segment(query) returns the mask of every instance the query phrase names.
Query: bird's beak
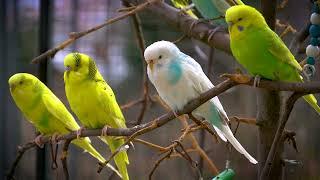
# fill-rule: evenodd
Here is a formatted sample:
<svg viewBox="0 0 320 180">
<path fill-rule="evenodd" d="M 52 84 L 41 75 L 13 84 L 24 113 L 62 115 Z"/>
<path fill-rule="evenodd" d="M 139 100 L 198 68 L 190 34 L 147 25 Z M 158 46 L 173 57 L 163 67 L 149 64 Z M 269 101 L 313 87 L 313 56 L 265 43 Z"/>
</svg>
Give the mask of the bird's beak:
<svg viewBox="0 0 320 180">
<path fill-rule="evenodd" d="M 15 84 L 10 84 L 10 91 L 13 92 L 15 90 L 16 86 Z"/>
<path fill-rule="evenodd" d="M 68 65 L 64 68 L 66 68 L 66 71 L 70 71 L 72 68 Z"/>
<path fill-rule="evenodd" d="M 147 62 L 148 66 L 149 65 L 151 72 L 153 70 L 154 62 L 154 60 L 152 59 L 148 61 Z"/>
</svg>

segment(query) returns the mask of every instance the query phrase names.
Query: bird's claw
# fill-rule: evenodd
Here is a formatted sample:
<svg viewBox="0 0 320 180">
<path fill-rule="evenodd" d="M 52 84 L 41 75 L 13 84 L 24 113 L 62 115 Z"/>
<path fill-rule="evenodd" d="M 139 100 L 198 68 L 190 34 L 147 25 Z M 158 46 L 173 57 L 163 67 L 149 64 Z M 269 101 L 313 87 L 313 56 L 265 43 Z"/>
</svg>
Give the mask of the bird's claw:
<svg viewBox="0 0 320 180">
<path fill-rule="evenodd" d="M 174 110 L 172 111 L 175 117 L 178 118 L 180 116 L 178 115 L 176 110 Z"/>
<path fill-rule="evenodd" d="M 130 144 L 133 149 L 134 151 L 135 149 L 135 147 L 132 141 L 130 141 Z"/>
<path fill-rule="evenodd" d="M 58 133 L 54 133 L 51 137 L 50 140 L 52 144 L 53 142 L 53 144 L 58 142 L 58 140 L 57 140 L 59 136 L 59 134 Z"/>
<path fill-rule="evenodd" d="M 210 41 L 214 35 L 218 32 L 220 32 L 218 31 L 222 29 L 222 27 L 220 26 L 215 27 L 214 29 L 210 29 L 208 33 L 208 37 L 207 42 L 211 42 Z"/>
<path fill-rule="evenodd" d="M 43 135 L 38 135 L 35 139 L 34 141 L 36 145 L 40 148 L 43 148 L 44 146 L 44 145 L 41 140 L 41 137 L 42 139 Z"/>
<path fill-rule="evenodd" d="M 180 9 L 179 14 L 180 15 L 187 14 L 187 11 L 192 10 L 195 6 L 193 3 L 185 7 Z"/>
<path fill-rule="evenodd" d="M 102 130 L 101 136 L 107 136 L 107 134 L 109 126 L 107 125 L 105 125 Z"/>
<path fill-rule="evenodd" d="M 254 78 L 253 87 L 258 87 L 260 82 L 261 77 L 258 75 L 257 74 Z"/>
<path fill-rule="evenodd" d="M 77 130 L 76 133 L 77 139 L 79 139 L 81 137 L 82 133 L 85 128 L 83 127 L 79 127 L 81 128 Z"/>
</svg>

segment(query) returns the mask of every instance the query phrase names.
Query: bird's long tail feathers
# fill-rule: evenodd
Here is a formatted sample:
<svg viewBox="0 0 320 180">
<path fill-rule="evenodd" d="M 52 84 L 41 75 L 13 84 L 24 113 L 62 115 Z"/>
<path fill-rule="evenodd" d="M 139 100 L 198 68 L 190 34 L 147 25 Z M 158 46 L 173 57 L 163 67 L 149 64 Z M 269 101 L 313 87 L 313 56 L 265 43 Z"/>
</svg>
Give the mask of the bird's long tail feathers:
<svg viewBox="0 0 320 180">
<path fill-rule="evenodd" d="M 213 126 L 219 137 L 225 142 L 227 142 L 227 139 L 225 137 L 223 132 L 221 131 L 220 130 L 220 129 L 215 126 Z"/>
<path fill-rule="evenodd" d="M 310 94 L 303 96 L 304 100 L 320 115 L 320 108 L 317 103 L 317 100 L 313 94 Z M 303 77 L 299 75 L 295 76 L 297 77 L 293 80 L 294 83 L 294 80 L 296 80 L 298 78 L 300 82 L 304 82 L 303 79 Z"/>
<path fill-rule="evenodd" d="M 310 94 L 308 95 L 303 96 L 304 100 L 320 115 L 320 107 L 318 106 L 316 98 L 315 99 L 314 95 Z"/>
<path fill-rule="evenodd" d="M 116 164 L 121 175 L 123 180 L 129 180 L 129 176 L 127 170 L 127 164 L 129 164 L 129 160 L 126 151 L 120 151 L 114 158 L 115 164 Z M 103 137 L 103 141 L 107 143 L 112 153 L 125 142 L 123 141 L 125 140 L 121 139 L 116 140 L 113 138 L 107 137 Z"/>
<path fill-rule="evenodd" d="M 102 162 L 102 163 L 106 161 L 104 157 L 100 155 L 100 153 L 96 151 L 96 149 L 91 145 L 90 140 L 89 138 L 83 138 L 81 139 L 76 139 L 72 141 L 72 143 L 79 147 L 83 149 L 95 158 L 100 162 Z M 118 170 L 112 166 L 112 165 L 108 163 L 107 166 L 109 168 L 113 171 L 120 177 L 122 177 Z"/>
<path fill-rule="evenodd" d="M 220 131 L 221 129 L 221 131 L 225 137 L 233 146 L 237 151 L 245 156 L 251 163 L 255 164 L 259 163 L 242 147 L 242 146 L 237 140 L 234 136 L 232 132 L 228 126 L 226 125 L 222 125 Z"/>
</svg>

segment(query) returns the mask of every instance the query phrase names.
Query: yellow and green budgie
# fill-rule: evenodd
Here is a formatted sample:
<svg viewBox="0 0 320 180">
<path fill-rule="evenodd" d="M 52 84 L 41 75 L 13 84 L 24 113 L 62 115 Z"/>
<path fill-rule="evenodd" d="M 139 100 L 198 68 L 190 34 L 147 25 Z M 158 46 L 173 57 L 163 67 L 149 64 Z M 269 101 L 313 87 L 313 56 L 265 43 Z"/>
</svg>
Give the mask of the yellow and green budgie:
<svg viewBox="0 0 320 180">
<path fill-rule="evenodd" d="M 30 74 L 26 73 L 17 73 L 10 77 L 8 81 L 10 89 L 11 94 L 15 102 L 18 107 L 23 113 L 27 120 L 32 123 L 35 127 L 41 134 L 35 141 L 40 147 L 39 137 L 43 136 L 51 136 L 68 134 L 72 131 L 76 131 L 80 128 L 76 121 L 60 100 L 53 94 L 51 90 L 36 77 Z M 105 160 L 95 149 L 91 144 L 90 140 L 87 136 L 86 138 L 76 139 L 72 141 L 72 143 L 90 153 L 94 157 L 101 162 L 105 162 Z M 117 173 L 119 176 L 119 172 L 115 168 L 108 164 L 107 166 Z"/>
<path fill-rule="evenodd" d="M 227 10 L 225 19 L 229 26 L 230 44 L 232 53 L 238 62 L 246 68 L 250 74 L 272 80 L 276 80 L 290 82 L 304 82 L 300 74 L 303 70 L 293 55 L 276 33 L 270 29 L 261 13 L 254 8 L 246 5 L 236 5 L 238 6 L 233 6 Z M 302 97 L 320 114 L 320 110 L 315 97 L 311 94 Z"/>
<path fill-rule="evenodd" d="M 107 84 L 98 70 L 96 65 L 93 59 L 87 55 L 79 53 L 69 53 L 64 60 L 64 65 L 67 69 L 64 74 L 65 87 L 66 95 L 72 110 L 76 114 L 83 125 L 87 128 L 104 128 L 104 132 L 106 131 L 108 126 L 115 128 L 126 128 L 125 120 L 111 87 Z M 129 176 L 127 170 L 127 164 L 129 164 L 128 156 L 126 151 L 120 151 L 114 158 L 116 164 L 121 175 L 124 180 L 128 180 Z M 124 143 L 124 139 L 117 139 L 114 137 L 102 136 L 107 133 L 103 133 L 100 139 L 110 146 L 111 152 L 113 152 Z"/>
</svg>

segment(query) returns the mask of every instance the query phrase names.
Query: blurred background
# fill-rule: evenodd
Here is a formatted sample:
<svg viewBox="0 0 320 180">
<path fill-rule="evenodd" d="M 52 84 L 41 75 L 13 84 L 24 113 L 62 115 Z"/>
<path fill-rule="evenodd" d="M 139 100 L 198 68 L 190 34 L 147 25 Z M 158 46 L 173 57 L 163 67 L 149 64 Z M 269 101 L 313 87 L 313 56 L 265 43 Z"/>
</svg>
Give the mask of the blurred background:
<svg viewBox="0 0 320 180">
<path fill-rule="evenodd" d="M 142 93 L 143 73 L 142 59 L 137 45 L 132 21 L 130 17 L 101 29 L 78 40 L 72 45 L 61 51 L 48 61 L 48 66 L 30 64 L 31 59 L 37 56 L 47 48 L 51 48 L 68 38 L 68 33 L 87 29 L 108 19 L 117 16 L 117 9 L 122 7 L 121 1 L 109 0 L 95 0 L 91 1 L 79 0 L 1 0 L 0 9 L 0 151 L 0 177 L 2 178 L 10 167 L 17 153 L 17 146 L 33 140 L 35 136 L 35 129 L 28 123 L 15 105 L 8 91 L 7 81 L 10 76 L 18 72 L 26 72 L 47 78 L 47 84 L 58 97 L 69 107 L 65 97 L 63 77 L 63 59 L 66 54 L 76 51 L 88 54 L 96 60 L 100 71 L 113 89 L 117 97 L 118 103 L 121 105 L 141 97 Z M 287 165 L 284 174 L 284 179 L 320 179 L 320 167 L 319 116 L 303 101 L 299 100 L 295 106 L 286 129 L 297 132 L 296 139 L 299 152 L 295 152 L 291 145 L 285 144 L 284 158 L 299 161 L 300 165 Z M 63 179 L 62 167 L 58 158 L 59 167 L 56 171 L 51 169 L 51 159 L 50 150 L 47 146 L 44 154 L 36 161 L 37 149 L 32 149 L 25 154 L 18 166 L 16 174 L 16 179 L 36 179 L 37 175 L 43 179 Z M 218 96 L 229 116 L 255 117 L 256 111 L 256 89 L 247 87 L 236 87 Z M 92 157 L 71 145 L 68 158 L 70 175 L 71 179 L 118 179 L 107 168 L 100 174 L 96 174 L 97 162 Z M 142 12 L 138 14 L 141 19 L 143 31 L 147 45 L 158 40 L 166 40 L 173 41 L 179 38 L 182 34 L 163 22 L 159 17 Z M 155 162 L 159 157 L 157 152 L 141 144 L 135 144 L 135 149 L 129 152 L 130 165 L 128 166 L 131 179 L 146 179 Z M 299 30 L 309 20 L 311 5 L 309 0 L 290 0 L 285 8 L 279 11 L 277 15 L 281 22 L 288 22 L 295 28 Z M 154 174 L 154 179 L 193 179 L 197 177 L 195 172 L 184 159 L 174 158 L 163 162 Z M 161 128 L 141 136 L 141 138 L 163 146 L 167 146 L 180 135 L 181 126 L 179 121 L 172 121 Z M 210 79 L 216 84 L 222 81 L 218 76 L 225 72 L 231 73 L 240 67 L 231 56 L 214 49 L 212 71 L 209 75 Z M 230 157 L 231 165 L 236 172 L 236 179 L 256 180 L 257 172 L 256 167 L 248 162 L 243 156 L 233 150 Z M 204 149 L 220 171 L 224 169 L 227 156 L 227 149 L 224 143 L 215 144 L 212 137 L 205 132 L 205 138 Z M 208 68 L 208 61 L 195 50 L 196 43 L 208 57 L 211 49 L 204 44 L 187 38 L 177 44 L 180 49 L 197 60 L 206 72 Z M 250 125 L 241 124 L 236 137 L 243 146 L 256 158 L 257 128 Z M 143 124 L 166 112 L 158 104 L 151 104 L 148 108 L 146 115 L 143 119 Z M 141 107 L 139 105 L 124 111 L 125 118 L 129 124 L 137 119 Z M 101 153 L 107 158 L 110 154 L 109 149 L 96 138 L 92 138 L 93 142 Z M 205 162 L 202 170 L 205 180 L 213 177 Z M 259 8 L 259 1 L 247 0 L 248 4 Z M 294 35 L 290 33 L 283 39 L 288 45 Z M 157 93 L 150 83 L 151 94 Z M 193 159 L 199 162 L 198 155 L 192 155 Z M 195 136 L 199 136 L 200 132 L 195 132 Z M 296 56 L 300 60 L 303 56 Z M 317 63 L 318 73 L 320 69 Z M 318 79 L 319 73 L 314 79 Z"/>
</svg>

